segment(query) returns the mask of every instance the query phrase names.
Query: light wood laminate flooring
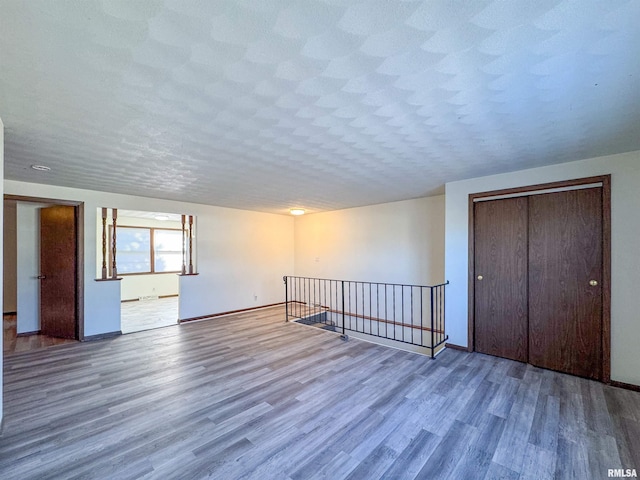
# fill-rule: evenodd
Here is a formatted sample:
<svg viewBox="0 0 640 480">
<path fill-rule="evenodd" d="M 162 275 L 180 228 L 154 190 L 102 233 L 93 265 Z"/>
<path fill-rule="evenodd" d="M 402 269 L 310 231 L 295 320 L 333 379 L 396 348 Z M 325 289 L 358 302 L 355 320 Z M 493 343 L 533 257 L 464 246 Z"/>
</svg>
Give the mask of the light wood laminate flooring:
<svg viewBox="0 0 640 480">
<path fill-rule="evenodd" d="M 167 297 L 148 300 L 133 301 L 121 303 L 121 333 L 129 333 L 152 329 L 178 324 L 178 296 Z"/>
<path fill-rule="evenodd" d="M 343 342 L 336 334 L 293 323 L 284 323 L 284 310 L 279 307 L 108 339 L 5 356 L 4 429 L 0 438 L 0 479 L 202 479 L 415 479 L 603 479 L 610 468 L 640 468 L 640 394 L 490 356 L 447 350 L 435 359 L 354 340 Z"/>
</svg>

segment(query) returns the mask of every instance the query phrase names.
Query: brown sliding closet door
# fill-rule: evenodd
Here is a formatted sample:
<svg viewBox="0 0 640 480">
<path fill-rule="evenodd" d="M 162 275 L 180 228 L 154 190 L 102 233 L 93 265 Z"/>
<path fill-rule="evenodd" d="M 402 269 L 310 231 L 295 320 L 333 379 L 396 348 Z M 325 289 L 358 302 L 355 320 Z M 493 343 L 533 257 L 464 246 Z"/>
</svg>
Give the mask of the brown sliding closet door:
<svg viewBox="0 0 640 480">
<path fill-rule="evenodd" d="M 478 202 L 474 206 L 475 234 L 475 315 L 476 349 L 479 352 L 526 362 L 528 358 L 527 293 L 527 235 L 528 231 L 527 196 L 509 199 Z"/>
<path fill-rule="evenodd" d="M 602 285 L 603 259 L 602 191 L 601 187 L 529 196 L 529 362 L 537 366 L 595 379 L 602 379 Z"/>
</svg>

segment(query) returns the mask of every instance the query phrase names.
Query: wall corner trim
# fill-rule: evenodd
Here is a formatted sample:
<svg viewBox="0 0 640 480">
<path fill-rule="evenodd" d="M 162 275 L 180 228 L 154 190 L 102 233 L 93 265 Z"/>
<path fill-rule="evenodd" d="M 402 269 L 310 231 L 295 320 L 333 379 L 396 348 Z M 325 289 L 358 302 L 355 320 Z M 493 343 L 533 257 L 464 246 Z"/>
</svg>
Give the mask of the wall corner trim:
<svg viewBox="0 0 640 480">
<path fill-rule="evenodd" d="M 622 382 L 616 381 L 611 380 L 609 384 L 610 386 L 620 388 L 637 392 L 640 392 L 640 385 L 631 384 Z"/>
<path fill-rule="evenodd" d="M 88 336 L 86 336 L 81 340 L 84 342 L 92 341 L 96 341 L 114 338 L 122 335 L 122 331 L 113 331 L 115 332 L 110 332 Z"/>
<path fill-rule="evenodd" d="M 470 348 L 469 347 L 461 346 L 456 344 L 450 343 L 445 343 L 445 348 L 449 348 L 453 350 L 455 350 L 467 352 L 471 352 Z"/>
</svg>

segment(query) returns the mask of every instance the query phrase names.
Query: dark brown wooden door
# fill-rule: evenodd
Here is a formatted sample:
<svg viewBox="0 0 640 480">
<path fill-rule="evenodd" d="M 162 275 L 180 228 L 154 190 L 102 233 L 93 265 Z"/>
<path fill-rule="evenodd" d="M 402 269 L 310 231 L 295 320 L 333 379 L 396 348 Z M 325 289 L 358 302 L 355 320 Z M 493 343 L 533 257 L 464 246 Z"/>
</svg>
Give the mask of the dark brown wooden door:
<svg viewBox="0 0 640 480">
<path fill-rule="evenodd" d="M 530 196 L 529 204 L 529 362 L 537 366 L 595 379 L 602 378 L 602 230 L 602 189 L 598 188 L 585 189 Z"/>
<path fill-rule="evenodd" d="M 527 197 L 477 202 L 474 207 L 475 235 L 475 345 L 478 352 L 526 362 L 528 358 L 527 289 L 527 234 L 528 230 L 527 209 Z"/>
<path fill-rule="evenodd" d="M 40 310 L 41 332 L 46 335 L 65 338 L 77 338 L 76 293 L 77 270 L 76 229 L 75 207 L 69 206 L 54 206 L 40 209 Z"/>
</svg>

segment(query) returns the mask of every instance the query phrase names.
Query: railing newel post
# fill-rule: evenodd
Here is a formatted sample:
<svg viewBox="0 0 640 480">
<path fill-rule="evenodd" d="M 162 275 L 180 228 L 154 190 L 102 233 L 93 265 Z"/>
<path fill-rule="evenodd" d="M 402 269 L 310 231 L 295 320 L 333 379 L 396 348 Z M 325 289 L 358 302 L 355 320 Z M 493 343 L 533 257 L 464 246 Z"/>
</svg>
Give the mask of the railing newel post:
<svg viewBox="0 0 640 480">
<path fill-rule="evenodd" d="M 446 281 L 442 288 L 443 290 L 443 294 L 442 315 L 442 331 L 443 341 L 446 341 L 448 338 L 446 334 L 446 287 L 449 283 L 449 281 Z"/>
</svg>

